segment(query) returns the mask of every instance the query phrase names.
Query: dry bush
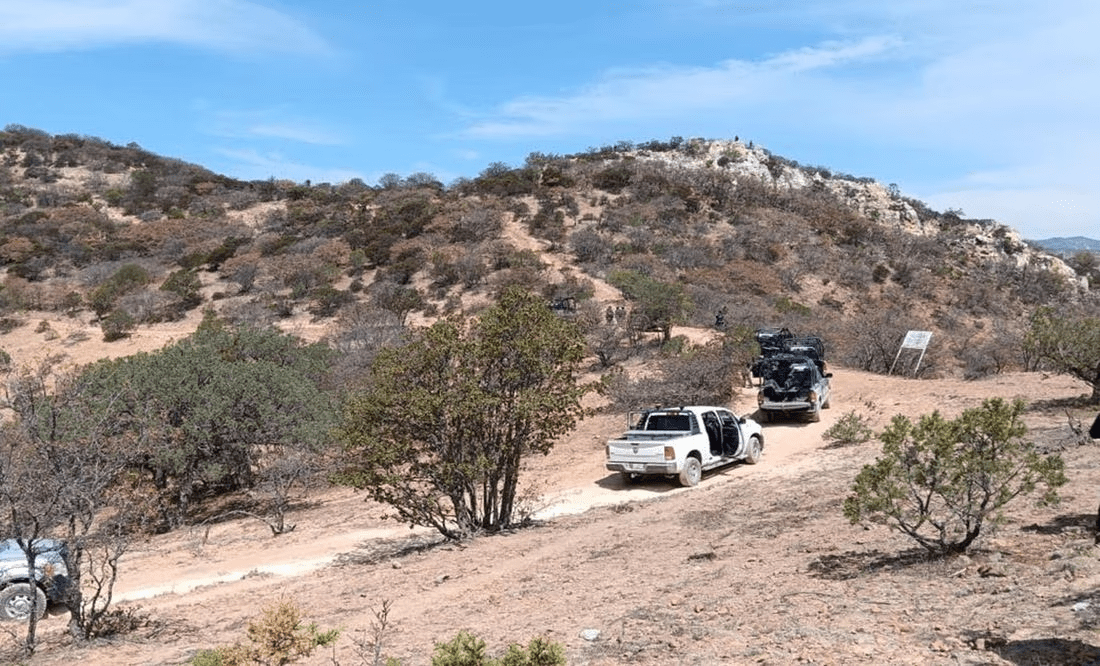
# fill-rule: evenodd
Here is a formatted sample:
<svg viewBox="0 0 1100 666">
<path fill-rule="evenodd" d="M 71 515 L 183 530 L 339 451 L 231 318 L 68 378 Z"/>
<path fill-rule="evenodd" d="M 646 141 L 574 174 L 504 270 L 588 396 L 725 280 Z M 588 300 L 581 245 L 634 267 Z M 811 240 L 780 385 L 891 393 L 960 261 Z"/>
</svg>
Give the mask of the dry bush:
<svg viewBox="0 0 1100 666">
<path fill-rule="evenodd" d="M 503 228 L 503 213 L 495 207 L 483 207 L 479 206 L 461 210 L 457 213 L 456 218 L 451 224 L 448 233 L 450 242 L 463 244 L 468 243 L 480 243 L 499 238 Z"/>
<path fill-rule="evenodd" d="M 595 271 L 601 270 L 610 265 L 615 255 L 615 251 L 613 239 L 610 234 L 603 233 L 592 227 L 588 226 L 574 231 L 570 236 L 570 246 L 574 256 L 579 263 L 591 265 Z"/>
<path fill-rule="evenodd" d="M 885 374 L 890 370 L 901 344 L 908 330 L 923 328 L 912 321 L 911 313 L 903 308 L 882 303 L 878 309 L 872 303 L 865 303 L 859 315 L 850 319 L 838 327 L 838 333 L 832 337 L 837 341 L 831 344 L 836 351 L 829 356 L 841 365 L 867 371 Z"/>
<path fill-rule="evenodd" d="M 729 404 L 733 396 L 734 387 L 746 385 L 745 374 L 755 351 L 755 344 L 747 327 L 732 331 L 705 345 L 693 347 L 682 338 L 676 338 L 681 349 L 648 364 L 649 370 L 645 375 L 628 377 L 623 373 L 612 374 L 607 395 L 612 399 L 614 408 L 626 410 L 657 404 L 669 405 L 700 404 Z M 670 343 L 664 347 L 666 352 L 674 350 L 678 345 Z"/>
</svg>

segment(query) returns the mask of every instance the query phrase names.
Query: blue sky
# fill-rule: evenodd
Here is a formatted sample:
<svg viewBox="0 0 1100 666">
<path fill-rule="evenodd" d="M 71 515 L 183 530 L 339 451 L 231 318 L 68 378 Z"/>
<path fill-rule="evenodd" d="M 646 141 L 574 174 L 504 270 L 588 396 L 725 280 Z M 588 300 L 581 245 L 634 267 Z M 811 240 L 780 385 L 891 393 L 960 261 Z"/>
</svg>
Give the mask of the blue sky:
<svg viewBox="0 0 1100 666">
<path fill-rule="evenodd" d="M 889 183 L 938 210 L 954 209 L 1010 224 L 1028 238 L 1082 235 L 1100 238 L 1100 193 L 1096 185 L 1100 137 L 1100 4 L 1090 0 L 1003 1 L 983 0 L 770 0 L 635 0 L 631 3 L 396 0 L 0 0 L 0 125 L 18 124 L 57 134 L 76 133 L 141 147 L 242 179 L 280 178 L 338 183 L 357 177 L 372 185 L 384 174 L 431 173 L 445 183 L 477 174 L 496 161 L 519 167 L 531 152 L 567 154 L 622 141 L 642 142 L 673 137 L 742 138 L 798 162 Z"/>
</svg>

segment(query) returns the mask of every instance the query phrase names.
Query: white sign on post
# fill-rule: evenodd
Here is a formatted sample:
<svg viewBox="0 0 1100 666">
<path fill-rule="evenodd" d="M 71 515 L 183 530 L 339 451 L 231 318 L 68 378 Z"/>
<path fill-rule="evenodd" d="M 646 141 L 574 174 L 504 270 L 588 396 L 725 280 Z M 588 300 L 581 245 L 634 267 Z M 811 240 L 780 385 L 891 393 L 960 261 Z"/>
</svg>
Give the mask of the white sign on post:
<svg viewBox="0 0 1100 666">
<path fill-rule="evenodd" d="M 902 344 L 902 348 L 925 350 L 929 343 L 932 333 L 928 331 L 908 331 Z"/>
<path fill-rule="evenodd" d="M 914 368 L 913 373 L 915 376 L 931 338 L 933 332 L 927 331 L 908 331 L 895 358 L 890 370 L 891 375 L 903 349 L 908 349 L 919 350 L 920 354 Z"/>
</svg>

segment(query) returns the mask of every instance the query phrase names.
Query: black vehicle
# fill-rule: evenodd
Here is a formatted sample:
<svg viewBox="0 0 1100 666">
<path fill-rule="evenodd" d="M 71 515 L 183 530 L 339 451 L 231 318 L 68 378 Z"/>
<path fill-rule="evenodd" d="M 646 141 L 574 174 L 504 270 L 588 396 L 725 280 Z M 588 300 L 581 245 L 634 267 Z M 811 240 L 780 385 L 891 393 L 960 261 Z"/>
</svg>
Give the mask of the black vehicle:
<svg viewBox="0 0 1100 666">
<path fill-rule="evenodd" d="M 792 355 L 808 357 L 818 364 L 821 373 L 826 373 L 824 343 L 819 336 L 797 336 L 785 328 L 763 328 L 757 330 L 755 336 L 760 349 L 760 354 L 751 366 L 751 373 L 754 378 L 763 378 L 768 359 L 780 355 Z"/>
<path fill-rule="evenodd" d="M 758 406 L 760 421 L 771 422 L 777 414 L 794 414 L 805 415 L 813 422 L 820 421 L 820 411 L 830 406 L 830 383 L 831 373 L 822 372 L 822 366 L 807 356 L 788 354 L 780 354 L 764 360 L 761 370 L 762 384 L 758 394 Z"/>
<path fill-rule="evenodd" d="M 824 342 L 818 336 L 796 336 L 787 329 L 759 329 L 755 335 L 762 352 L 751 367 L 752 376 L 760 380 L 760 389 L 758 393 L 758 410 L 759 420 L 769 422 L 778 414 L 796 414 L 805 415 L 812 421 L 820 421 L 820 410 L 829 407 L 831 374 L 826 369 Z"/>
</svg>

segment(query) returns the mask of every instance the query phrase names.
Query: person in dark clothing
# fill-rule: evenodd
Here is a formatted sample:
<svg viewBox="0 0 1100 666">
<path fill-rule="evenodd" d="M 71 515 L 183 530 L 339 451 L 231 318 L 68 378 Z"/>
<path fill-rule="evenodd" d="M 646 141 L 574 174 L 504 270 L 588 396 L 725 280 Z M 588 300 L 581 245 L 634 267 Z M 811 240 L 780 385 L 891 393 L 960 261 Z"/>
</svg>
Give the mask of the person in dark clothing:
<svg viewBox="0 0 1100 666">
<path fill-rule="evenodd" d="M 1100 414 L 1099 412 L 1089 431 L 1089 436 L 1093 439 L 1100 439 Z M 1098 509 L 1096 527 L 1097 534 L 1096 537 L 1096 542 L 1100 544 L 1100 509 Z"/>
</svg>

